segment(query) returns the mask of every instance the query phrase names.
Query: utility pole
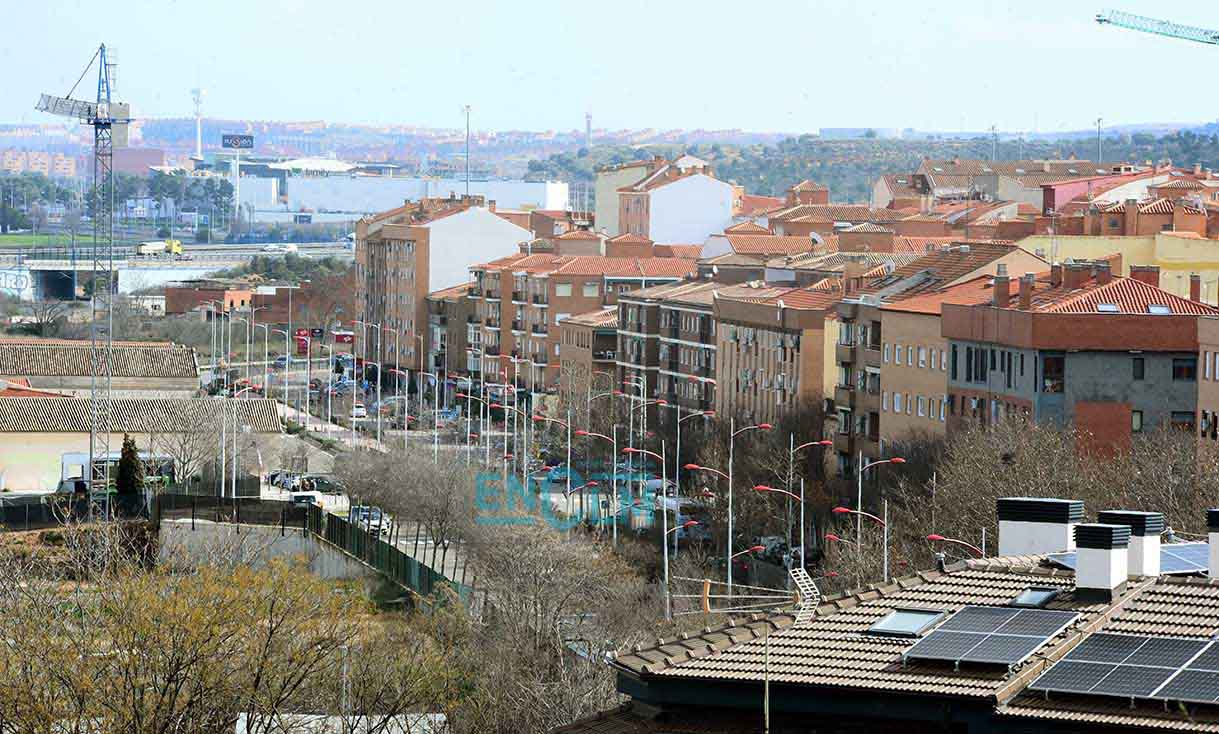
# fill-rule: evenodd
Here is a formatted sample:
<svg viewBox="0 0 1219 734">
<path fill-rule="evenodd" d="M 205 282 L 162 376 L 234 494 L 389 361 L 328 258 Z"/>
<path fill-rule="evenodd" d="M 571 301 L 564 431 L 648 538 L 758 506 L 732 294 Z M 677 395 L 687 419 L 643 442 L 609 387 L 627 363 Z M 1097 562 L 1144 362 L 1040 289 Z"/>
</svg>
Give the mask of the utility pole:
<svg viewBox="0 0 1219 734">
<path fill-rule="evenodd" d="M 1102 132 L 1103 118 L 1098 117 L 1096 121 L 1097 129 L 1097 164 L 1103 162 L 1102 139 Z"/>
<path fill-rule="evenodd" d="M 992 137 L 992 151 L 991 158 L 992 162 L 997 161 L 997 146 L 998 140 L 997 127 L 993 124 L 990 128 L 990 130 Z"/>
<path fill-rule="evenodd" d="M 465 153 L 465 195 L 469 198 L 470 192 L 470 122 L 471 106 L 466 104 L 463 108 L 466 120 Z"/>
</svg>

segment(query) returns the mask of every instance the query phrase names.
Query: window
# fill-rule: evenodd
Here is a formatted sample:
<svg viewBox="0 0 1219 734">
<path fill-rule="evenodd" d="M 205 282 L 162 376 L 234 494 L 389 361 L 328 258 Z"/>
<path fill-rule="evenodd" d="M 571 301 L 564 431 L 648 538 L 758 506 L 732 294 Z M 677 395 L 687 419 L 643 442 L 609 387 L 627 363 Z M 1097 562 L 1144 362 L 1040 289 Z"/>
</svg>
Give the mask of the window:
<svg viewBox="0 0 1219 734">
<path fill-rule="evenodd" d="M 1021 378 L 1025 377 L 1024 376 L 1025 370 L 1025 355 L 1021 352 L 1019 362 L 1019 373 Z"/>
<path fill-rule="evenodd" d="M 1101 313 L 1118 313 L 1121 311 L 1116 304 L 1108 303 L 1097 303 L 1097 311 Z"/>
<path fill-rule="evenodd" d="M 950 379 L 954 381 L 957 380 L 958 374 L 958 369 L 957 365 L 958 357 L 958 346 L 954 343 L 950 348 L 951 353 L 950 370 Z"/>
<path fill-rule="evenodd" d="M 918 637 L 933 625 L 944 617 L 946 613 L 940 610 L 911 608 L 897 608 L 872 625 L 868 630 L 869 634 L 904 637 Z"/>
<path fill-rule="evenodd" d="M 881 404 L 882 412 L 887 412 L 889 407 L 889 395 L 887 391 L 882 391 L 882 399 Z"/>
<path fill-rule="evenodd" d="M 920 395 L 917 398 L 917 415 L 920 417 L 925 417 L 926 413 L 926 400 L 924 396 Z"/>
<path fill-rule="evenodd" d="M 946 350 L 940 350 L 940 371 L 947 371 L 948 367 L 948 354 Z"/>
<path fill-rule="evenodd" d="M 1161 304 L 1149 304 L 1147 308 L 1149 314 L 1156 315 L 1170 315 L 1172 312 L 1169 306 Z"/>
<path fill-rule="evenodd" d="M 555 283 L 555 297 L 570 297 L 572 293 L 572 285 L 568 283 Z"/>
<path fill-rule="evenodd" d="M 1131 427 L 1132 433 L 1140 433 L 1143 429 L 1143 412 L 1140 410 L 1133 410 L 1131 413 Z"/>
<path fill-rule="evenodd" d="M 921 345 L 918 349 L 918 364 L 919 368 L 925 368 L 927 359 L 927 351 L 926 347 L 921 347 Z"/>
<path fill-rule="evenodd" d="M 1048 603 L 1056 598 L 1060 592 L 1059 587 L 1045 586 L 1033 586 L 1024 590 L 1009 602 L 1009 606 L 1027 608 L 1044 608 Z"/>
<path fill-rule="evenodd" d="M 1191 411 L 1172 411 L 1170 415 L 1170 423 L 1172 428 L 1179 430 L 1184 430 L 1193 433 L 1195 426 L 1195 414 Z"/>
<path fill-rule="evenodd" d="M 902 365 L 902 356 L 903 352 L 901 343 L 895 344 L 894 361 L 895 365 Z"/>
<path fill-rule="evenodd" d="M 943 396 L 943 397 L 939 402 L 939 419 L 941 423 L 945 421 L 946 412 L 947 396 Z"/>
<path fill-rule="evenodd" d="M 883 363 L 888 364 L 890 361 L 890 345 L 886 342 L 883 347 Z"/>
<path fill-rule="evenodd" d="M 915 361 L 915 348 L 912 346 L 907 346 L 907 364 L 914 367 Z"/>
<path fill-rule="evenodd" d="M 1172 362 L 1172 379 L 1175 381 L 1196 381 L 1197 371 L 1197 357 L 1190 357 L 1188 358 L 1174 358 Z"/>
<path fill-rule="evenodd" d="M 1062 393 L 1064 389 L 1065 375 L 1065 358 L 1061 356 L 1045 356 L 1043 360 L 1042 368 L 1043 386 L 1042 393 Z"/>
<path fill-rule="evenodd" d="M 902 393 L 896 392 L 893 395 L 893 411 L 896 413 L 902 413 Z"/>
<path fill-rule="evenodd" d="M 599 294 L 599 285 L 595 282 L 591 282 L 583 284 L 583 297 L 597 297 Z"/>
<path fill-rule="evenodd" d="M 1209 352 L 1204 351 L 1203 354 L 1204 371 L 1205 373 L 1204 375 L 1205 379 L 1210 380 L 1211 378 L 1211 361 Z"/>
<path fill-rule="evenodd" d="M 1132 358 L 1132 379 L 1136 381 L 1144 380 L 1145 372 L 1145 360 L 1141 357 Z"/>
<path fill-rule="evenodd" d="M 913 401 L 911 398 L 910 394 L 906 393 L 905 396 L 905 400 L 906 414 L 909 415 L 912 413 L 913 405 Z"/>
</svg>

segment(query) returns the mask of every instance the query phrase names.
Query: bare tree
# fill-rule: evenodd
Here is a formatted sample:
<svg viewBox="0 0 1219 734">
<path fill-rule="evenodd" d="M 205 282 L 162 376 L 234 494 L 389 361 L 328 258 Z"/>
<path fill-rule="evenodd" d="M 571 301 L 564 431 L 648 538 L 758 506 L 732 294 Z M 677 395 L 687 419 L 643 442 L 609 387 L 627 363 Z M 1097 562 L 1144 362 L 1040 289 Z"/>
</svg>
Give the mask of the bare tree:
<svg viewBox="0 0 1219 734">
<path fill-rule="evenodd" d="M 71 309 L 71 304 L 66 301 L 42 299 L 31 303 L 28 308 L 30 314 L 38 331 L 38 335 L 42 337 L 53 337 L 59 335 L 67 321 L 68 315 Z"/>
</svg>

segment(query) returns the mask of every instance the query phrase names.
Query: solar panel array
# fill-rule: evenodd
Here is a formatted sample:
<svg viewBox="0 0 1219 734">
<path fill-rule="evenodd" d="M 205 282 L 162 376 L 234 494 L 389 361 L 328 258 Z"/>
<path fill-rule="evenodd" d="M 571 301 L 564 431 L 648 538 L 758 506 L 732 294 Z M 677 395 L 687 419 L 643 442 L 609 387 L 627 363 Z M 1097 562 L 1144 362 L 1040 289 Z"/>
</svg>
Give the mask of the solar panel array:
<svg viewBox="0 0 1219 734">
<path fill-rule="evenodd" d="M 1085 640 L 1031 684 L 1029 690 L 1051 693 L 1065 693 L 1206 703 L 1219 702 L 1219 643 L 1207 639 L 1151 637 L 1110 633 L 1096 633 Z"/>
<path fill-rule="evenodd" d="M 1162 544 L 1160 550 L 1161 574 L 1167 575 L 1206 572 L 1209 565 L 1209 543 L 1195 542 L 1193 543 L 1182 543 Z M 1076 552 L 1062 552 L 1048 555 L 1049 560 L 1065 568 L 1076 569 Z"/>
<path fill-rule="evenodd" d="M 1014 665 L 1023 661 L 1049 639 L 1057 635 L 1079 616 L 1075 612 L 999 607 L 970 606 L 962 609 L 909 649 L 904 656 L 905 660 L 929 660 Z"/>
</svg>

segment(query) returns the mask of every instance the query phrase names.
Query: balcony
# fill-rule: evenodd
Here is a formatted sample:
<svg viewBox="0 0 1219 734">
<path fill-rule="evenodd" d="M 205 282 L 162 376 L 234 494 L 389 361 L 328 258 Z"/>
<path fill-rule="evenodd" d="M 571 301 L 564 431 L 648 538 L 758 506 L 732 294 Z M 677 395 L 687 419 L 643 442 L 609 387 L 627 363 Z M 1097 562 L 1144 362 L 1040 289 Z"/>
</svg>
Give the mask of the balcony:
<svg viewBox="0 0 1219 734">
<path fill-rule="evenodd" d="M 511 330 L 514 332 L 519 333 L 524 331 L 524 326 L 522 320 L 513 320 L 511 323 Z"/>
<path fill-rule="evenodd" d="M 548 356 L 544 353 L 534 353 L 531 360 L 535 365 L 544 366 L 548 364 Z"/>
<path fill-rule="evenodd" d="M 594 361 L 612 361 L 616 360 L 616 351 L 608 350 L 610 351 L 594 351 L 592 356 Z"/>
<path fill-rule="evenodd" d="M 500 355 L 500 345 L 485 345 L 483 348 L 483 354 L 486 356 L 491 356 L 495 357 Z"/>
<path fill-rule="evenodd" d="M 531 332 L 536 335 L 543 335 L 543 336 L 548 334 L 548 329 L 547 325 L 543 324 L 534 324 L 531 328 Z"/>
<path fill-rule="evenodd" d="M 469 324 L 480 324 L 480 319 L 476 314 L 472 314 L 467 316 L 466 322 Z"/>
<path fill-rule="evenodd" d="M 840 386 L 835 386 L 834 396 L 835 404 L 840 407 L 853 407 L 855 403 L 856 393 L 854 386 Z"/>
<path fill-rule="evenodd" d="M 534 294 L 531 299 L 532 303 L 539 306 L 548 306 L 548 297 L 544 294 Z"/>
<path fill-rule="evenodd" d="M 515 290 L 511 293 L 512 302 L 515 303 L 521 304 L 525 303 L 525 296 L 523 291 Z"/>
<path fill-rule="evenodd" d="M 853 363 L 855 360 L 855 344 L 842 344 L 840 343 L 835 345 L 835 358 L 837 363 Z"/>
<path fill-rule="evenodd" d="M 488 327 L 498 329 L 500 325 L 500 322 L 498 318 L 487 317 L 484 321 L 484 325 Z"/>
<path fill-rule="evenodd" d="M 484 298 L 487 300 L 493 300 L 498 301 L 500 298 L 500 293 L 498 289 L 487 289 L 484 294 Z"/>
</svg>

